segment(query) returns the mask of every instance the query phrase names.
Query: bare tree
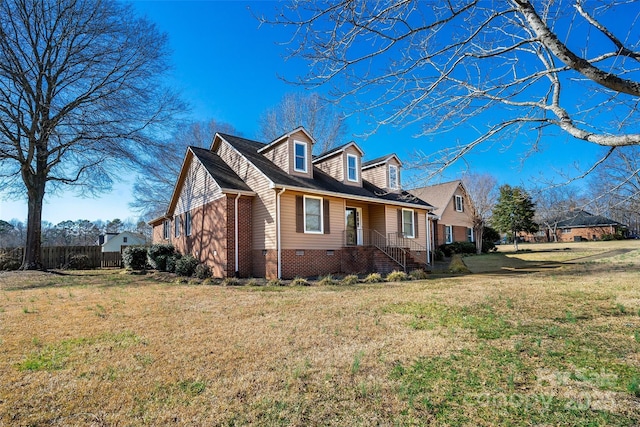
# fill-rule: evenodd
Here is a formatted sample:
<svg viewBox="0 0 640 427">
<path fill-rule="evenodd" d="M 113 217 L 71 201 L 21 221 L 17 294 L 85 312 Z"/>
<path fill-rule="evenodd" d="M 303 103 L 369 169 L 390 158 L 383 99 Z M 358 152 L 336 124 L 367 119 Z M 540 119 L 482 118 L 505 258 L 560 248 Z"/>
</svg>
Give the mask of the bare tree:
<svg viewBox="0 0 640 427">
<path fill-rule="evenodd" d="M 168 150 L 163 147 L 157 154 L 148 156 L 141 173 L 134 182 L 133 193 L 134 201 L 129 205 L 148 220 L 162 215 L 166 210 L 169 203 L 176 180 L 179 174 L 187 147 L 192 146 L 209 148 L 216 132 L 221 132 L 225 133 L 234 132 L 234 128 L 228 124 L 211 120 L 207 122 L 196 122 L 180 126 L 171 139 L 171 146 Z"/>
<path fill-rule="evenodd" d="M 290 93 L 285 95 L 277 106 L 268 110 L 261 116 L 259 125 L 258 136 L 267 141 L 271 141 L 285 133 L 302 125 L 317 141 L 314 151 L 317 155 L 327 151 L 334 146 L 341 144 L 347 133 L 347 127 L 344 114 L 337 111 L 334 105 L 325 100 L 315 93 L 306 94 Z"/>
<path fill-rule="evenodd" d="M 461 179 L 471 201 L 472 209 L 471 215 L 473 220 L 474 238 L 476 245 L 477 255 L 482 253 L 484 227 L 486 226 L 491 217 L 493 207 L 496 203 L 498 195 L 497 190 L 497 181 L 491 174 L 484 174 L 468 173 Z"/>
<path fill-rule="evenodd" d="M 616 150 L 595 172 L 591 180 L 590 188 L 592 192 L 588 208 L 597 214 L 610 218 L 627 225 L 636 233 L 640 232 L 640 147 L 627 147 Z"/>
<path fill-rule="evenodd" d="M 131 6 L 104 0 L 5 0 L 0 2 L 0 185 L 28 198 L 27 231 L 23 269 L 40 269 L 41 223 L 44 194 L 65 185 L 76 186 L 79 192 L 98 192 L 110 188 L 114 173 L 128 173 L 148 151 L 161 147 L 158 126 L 170 123 L 170 119 L 181 106 L 174 95 L 165 90 L 161 80 L 168 68 L 165 35 L 161 34 L 151 22 L 136 16 Z"/>
<path fill-rule="evenodd" d="M 354 101 L 350 111 L 370 112 L 375 121 L 374 126 L 391 123 L 403 125 L 421 124 L 420 137 L 463 128 L 466 139 L 437 152 L 423 155 L 421 161 L 432 166 L 433 173 L 437 173 L 479 145 L 501 137 L 513 140 L 529 139 L 534 149 L 542 138 L 560 130 L 573 138 L 608 147 L 616 147 L 640 144 L 638 132 L 640 82 L 638 78 L 640 51 L 639 7 L 632 1 L 593 2 L 580 0 L 504 1 L 456 0 L 447 2 L 414 0 L 317 2 L 301 0 L 282 4 L 275 18 L 265 17 L 261 21 L 291 28 L 291 56 L 304 58 L 309 64 L 309 72 L 299 80 L 309 86 L 332 85 L 336 101 Z"/>
<path fill-rule="evenodd" d="M 575 188 L 563 185 L 559 186 L 544 187 L 533 191 L 533 198 L 536 208 L 534 220 L 538 225 L 544 228 L 547 241 L 552 241 L 557 242 L 557 230 L 559 222 L 568 218 L 570 211 L 584 207 L 586 201 L 579 194 Z"/>
</svg>

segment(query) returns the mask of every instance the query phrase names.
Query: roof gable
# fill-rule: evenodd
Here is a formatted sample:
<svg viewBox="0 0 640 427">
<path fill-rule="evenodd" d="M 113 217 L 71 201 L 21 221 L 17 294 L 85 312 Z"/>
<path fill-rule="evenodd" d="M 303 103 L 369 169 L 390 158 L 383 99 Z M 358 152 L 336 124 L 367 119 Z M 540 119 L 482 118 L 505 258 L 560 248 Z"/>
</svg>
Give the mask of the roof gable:
<svg viewBox="0 0 640 427">
<path fill-rule="evenodd" d="M 362 163 L 362 170 L 363 170 L 379 166 L 389 162 L 392 158 L 396 160 L 401 167 L 402 163 L 396 154 L 394 153 L 388 155 L 382 156 Z"/>
<path fill-rule="evenodd" d="M 296 133 L 301 132 L 305 134 L 308 137 L 312 144 L 315 144 L 316 140 L 313 137 L 303 126 L 300 126 L 295 129 L 278 137 L 269 143 L 264 145 L 259 149 L 259 153 L 267 151 L 274 146 L 286 140 Z"/>
<path fill-rule="evenodd" d="M 312 162 L 314 163 L 322 161 L 331 157 L 339 154 L 345 152 L 348 148 L 353 147 L 360 153 L 360 156 L 364 156 L 364 152 L 355 142 L 351 141 L 351 142 L 335 147 L 315 157 Z"/>
<path fill-rule="evenodd" d="M 431 204 L 435 207 L 434 214 L 441 216 L 449 204 L 452 203 L 453 197 L 458 188 L 462 188 L 465 194 L 467 193 L 461 180 L 457 180 L 449 182 L 407 190 L 413 195 Z"/>
<path fill-rule="evenodd" d="M 206 149 L 189 145 L 178 178 L 176 182 L 166 214 L 167 216 L 171 216 L 175 210 L 177 204 L 183 187 L 188 177 L 189 170 L 194 160 L 200 163 L 203 167 L 205 172 L 213 181 L 218 187 L 221 192 L 242 193 L 253 194 L 252 190 L 218 155 Z"/>
</svg>

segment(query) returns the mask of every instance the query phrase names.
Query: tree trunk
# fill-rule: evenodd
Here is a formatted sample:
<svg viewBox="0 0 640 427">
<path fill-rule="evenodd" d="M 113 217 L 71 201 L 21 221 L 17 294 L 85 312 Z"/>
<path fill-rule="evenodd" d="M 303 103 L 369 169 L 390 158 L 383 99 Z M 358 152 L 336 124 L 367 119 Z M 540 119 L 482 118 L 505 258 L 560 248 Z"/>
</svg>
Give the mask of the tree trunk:
<svg viewBox="0 0 640 427">
<path fill-rule="evenodd" d="M 20 270 L 39 270 L 43 268 L 41 257 L 42 210 L 43 206 L 43 200 L 45 192 L 45 179 L 40 180 L 34 177 L 28 190 L 28 207 L 27 232 L 23 261 Z"/>
<path fill-rule="evenodd" d="M 518 239 L 517 232 L 513 232 L 513 238 L 515 250 L 517 253 L 518 249 Z"/>
<path fill-rule="evenodd" d="M 474 235 L 476 247 L 476 252 L 479 256 L 482 252 L 483 242 L 483 236 L 484 226 L 482 225 L 477 225 L 474 229 Z"/>
</svg>

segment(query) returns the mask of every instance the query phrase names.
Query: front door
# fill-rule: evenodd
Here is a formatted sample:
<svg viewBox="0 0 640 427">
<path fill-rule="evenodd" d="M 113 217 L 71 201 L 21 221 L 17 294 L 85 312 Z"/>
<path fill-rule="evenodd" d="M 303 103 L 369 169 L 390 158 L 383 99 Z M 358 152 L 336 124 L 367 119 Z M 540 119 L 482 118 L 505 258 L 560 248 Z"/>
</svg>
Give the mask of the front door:
<svg viewBox="0 0 640 427">
<path fill-rule="evenodd" d="M 362 245 L 361 211 L 357 208 L 356 208 L 346 207 L 346 245 Z"/>
</svg>

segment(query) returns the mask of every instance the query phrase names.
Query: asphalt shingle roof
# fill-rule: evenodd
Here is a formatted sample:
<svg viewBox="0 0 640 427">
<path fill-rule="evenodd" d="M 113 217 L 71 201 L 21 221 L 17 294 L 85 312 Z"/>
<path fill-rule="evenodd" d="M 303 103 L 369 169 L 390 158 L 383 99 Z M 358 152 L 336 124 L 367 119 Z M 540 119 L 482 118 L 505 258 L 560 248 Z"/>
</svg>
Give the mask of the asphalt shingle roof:
<svg viewBox="0 0 640 427">
<path fill-rule="evenodd" d="M 233 190 L 252 191 L 250 187 L 220 158 L 220 156 L 206 149 L 200 148 L 201 147 L 189 146 L 190 149 L 221 188 Z"/>
<path fill-rule="evenodd" d="M 573 210 L 575 211 L 568 212 L 565 218 L 557 223 L 558 228 L 587 227 L 591 227 L 615 225 L 624 225 L 618 222 L 599 215 L 594 215 L 588 212 L 581 210 Z"/>
<path fill-rule="evenodd" d="M 318 168 L 313 167 L 313 179 L 305 178 L 291 175 L 282 170 L 263 155 L 257 152 L 266 144 L 244 138 L 226 134 L 219 134 L 223 138 L 244 156 L 276 185 L 296 187 L 305 189 L 329 192 L 341 194 L 346 197 L 351 196 L 364 197 L 392 202 L 407 203 L 418 205 L 424 208 L 432 208 L 430 204 L 418 199 L 405 191 L 398 193 L 391 193 L 377 187 L 363 179 L 363 187 L 347 185 L 326 174 Z"/>
</svg>

